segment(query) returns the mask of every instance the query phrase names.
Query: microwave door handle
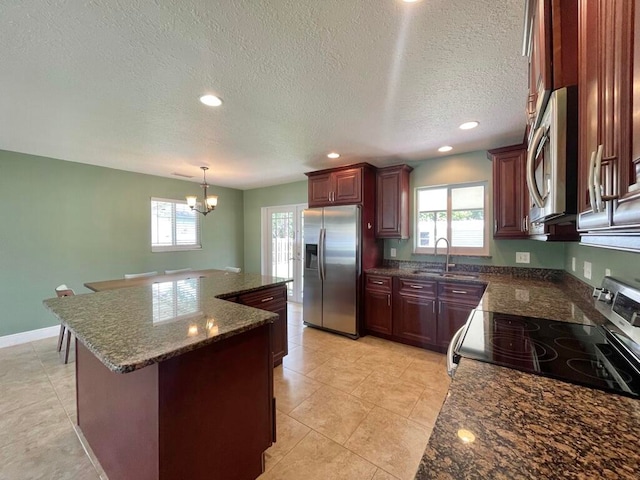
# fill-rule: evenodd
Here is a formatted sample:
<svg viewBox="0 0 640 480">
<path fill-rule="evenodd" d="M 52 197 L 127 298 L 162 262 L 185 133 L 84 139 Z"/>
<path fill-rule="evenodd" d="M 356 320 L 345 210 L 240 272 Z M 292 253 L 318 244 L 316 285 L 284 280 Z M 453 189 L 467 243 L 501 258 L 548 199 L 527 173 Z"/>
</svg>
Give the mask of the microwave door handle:
<svg viewBox="0 0 640 480">
<path fill-rule="evenodd" d="M 589 192 L 589 197 L 591 208 L 594 213 L 598 211 L 595 194 L 595 181 L 594 177 L 595 175 L 595 171 L 596 151 L 592 151 L 589 164 L 588 186 Z"/>
<path fill-rule="evenodd" d="M 535 159 L 539 144 L 541 143 L 544 138 L 544 127 L 539 127 L 535 132 L 527 154 L 527 173 L 526 177 L 528 190 L 536 206 L 541 209 L 544 208 L 544 203 L 541 195 L 535 182 Z"/>
<path fill-rule="evenodd" d="M 603 212 L 605 207 L 602 197 L 601 167 L 602 163 L 603 148 L 603 144 L 600 144 L 597 149 L 597 152 L 595 156 L 594 169 L 594 180 L 593 184 L 595 192 L 595 203 L 597 207 L 597 212 Z"/>
</svg>

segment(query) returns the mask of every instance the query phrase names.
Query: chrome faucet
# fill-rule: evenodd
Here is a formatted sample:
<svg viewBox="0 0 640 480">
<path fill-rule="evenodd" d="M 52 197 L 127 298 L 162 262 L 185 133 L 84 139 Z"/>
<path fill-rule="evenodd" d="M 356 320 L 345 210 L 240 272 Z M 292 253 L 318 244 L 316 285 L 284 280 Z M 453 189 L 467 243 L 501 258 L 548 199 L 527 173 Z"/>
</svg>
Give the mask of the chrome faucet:
<svg viewBox="0 0 640 480">
<path fill-rule="evenodd" d="M 438 243 L 443 239 L 446 243 L 447 248 L 446 251 L 445 272 L 446 273 L 450 272 L 449 271 L 450 248 L 450 243 L 446 237 L 439 237 L 435 242 L 435 250 L 434 255 L 437 256 L 438 252 Z"/>
</svg>

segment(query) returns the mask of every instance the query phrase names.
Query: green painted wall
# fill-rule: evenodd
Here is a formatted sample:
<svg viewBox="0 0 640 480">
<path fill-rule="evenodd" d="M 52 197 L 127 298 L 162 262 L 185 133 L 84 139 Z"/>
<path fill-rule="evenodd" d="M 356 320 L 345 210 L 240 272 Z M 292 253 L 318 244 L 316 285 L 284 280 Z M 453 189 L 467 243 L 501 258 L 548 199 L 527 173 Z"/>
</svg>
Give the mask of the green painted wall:
<svg viewBox="0 0 640 480">
<path fill-rule="evenodd" d="M 620 278 L 622 280 L 634 280 L 640 283 L 640 254 L 636 253 L 617 251 L 571 243 L 573 244 L 567 244 L 564 269 L 576 277 L 593 286 L 599 286 L 605 274 L 605 269 L 610 269 L 612 276 Z M 592 272 L 591 279 L 587 279 L 584 275 L 584 261 L 592 263 Z M 572 266 L 572 259 L 576 258 L 576 267 L 574 272 Z"/>
<path fill-rule="evenodd" d="M 487 181 L 489 190 L 489 204 L 492 211 L 492 163 L 488 160 L 484 151 L 479 151 L 458 155 L 454 155 L 417 162 L 409 164 L 415 169 L 411 172 L 410 191 L 410 201 L 411 219 L 414 215 L 414 191 L 415 187 L 483 181 Z M 554 243 L 548 244 L 543 242 L 524 240 L 495 240 L 490 236 L 490 257 L 467 257 L 457 256 L 452 259 L 453 263 L 464 263 L 545 268 L 563 268 L 565 255 L 565 248 L 563 243 Z M 385 259 L 391 259 L 390 248 L 397 248 L 397 260 L 425 261 L 444 261 L 443 257 L 439 255 L 437 260 L 433 255 L 413 255 L 413 223 L 410 232 L 411 239 L 405 240 L 385 240 Z M 515 264 L 515 252 L 530 252 L 531 264 Z"/>
<path fill-rule="evenodd" d="M 303 181 L 268 187 L 253 189 L 244 191 L 244 262 L 245 272 L 260 273 L 261 269 L 261 208 L 266 207 L 307 203 L 308 197 L 307 180 Z"/>
<path fill-rule="evenodd" d="M 42 300 L 54 296 L 54 288 L 64 282 L 78 293 L 90 292 L 82 284 L 88 281 L 120 278 L 127 273 L 188 267 L 211 268 L 243 264 L 243 191 L 217 187 L 212 190 L 219 196 L 219 208 L 202 220 L 202 250 L 184 252 L 150 253 L 150 196 L 181 199 L 188 193 L 199 193 L 200 187 L 195 183 L 4 151 L 0 151 L 0 289 L 0 336 L 55 325 L 56 321 L 43 307 Z"/>
</svg>

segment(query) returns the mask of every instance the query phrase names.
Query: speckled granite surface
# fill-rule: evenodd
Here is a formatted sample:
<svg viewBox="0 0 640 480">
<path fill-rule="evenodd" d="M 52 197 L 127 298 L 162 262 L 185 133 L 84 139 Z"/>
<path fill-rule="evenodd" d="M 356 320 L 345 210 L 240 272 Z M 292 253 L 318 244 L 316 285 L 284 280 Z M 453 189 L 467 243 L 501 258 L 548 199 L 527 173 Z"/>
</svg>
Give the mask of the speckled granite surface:
<svg viewBox="0 0 640 480">
<path fill-rule="evenodd" d="M 220 271 L 211 273 L 205 278 L 180 279 L 173 281 L 46 300 L 44 304 L 52 312 L 75 334 L 77 338 L 111 370 L 120 373 L 126 373 L 243 332 L 271 322 L 276 318 L 276 314 L 233 303 L 216 297 L 245 293 L 269 286 L 283 285 L 290 280 L 250 274 L 237 274 Z"/>
<path fill-rule="evenodd" d="M 572 290 L 568 289 L 562 281 L 553 281 L 546 279 L 537 279 L 526 276 L 507 274 L 494 274 L 478 273 L 475 278 L 447 278 L 446 282 L 480 283 L 488 286 L 477 308 L 486 311 L 543 318 L 575 323 L 594 324 L 603 324 L 606 320 L 594 309 L 589 309 L 584 299 L 576 297 Z M 439 281 L 444 279 L 436 274 L 422 273 L 413 273 L 413 270 L 386 268 L 368 269 L 367 274 L 373 274 L 408 277 L 413 278 L 432 278 Z M 542 274 L 543 278 L 547 278 L 547 274 Z"/>
<path fill-rule="evenodd" d="M 638 479 L 640 470 L 640 401 L 472 360 L 462 359 L 432 433 L 415 478 L 421 480 L 436 479 Z M 475 435 L 475 441 L 465 444 L 457 435 L 462 428 Z"/>
</svg>

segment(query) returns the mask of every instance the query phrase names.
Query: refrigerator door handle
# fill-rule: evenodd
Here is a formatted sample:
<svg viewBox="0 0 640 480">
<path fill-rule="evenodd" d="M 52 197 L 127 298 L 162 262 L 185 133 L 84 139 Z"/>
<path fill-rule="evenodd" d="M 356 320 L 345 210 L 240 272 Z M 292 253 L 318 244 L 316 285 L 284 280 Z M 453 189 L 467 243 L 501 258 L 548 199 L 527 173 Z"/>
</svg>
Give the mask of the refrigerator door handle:
<svg viewBox="0 0 640 480">
<path fill-rule="evenodd" d="M 325 272 L 325 250 L 326 232 L 326 228 L 321 228 L 320 233 L 318 249 L 319 253 L 319 274 L 320 280 L 324 281 L 326 277 Z"/>
</svg>

